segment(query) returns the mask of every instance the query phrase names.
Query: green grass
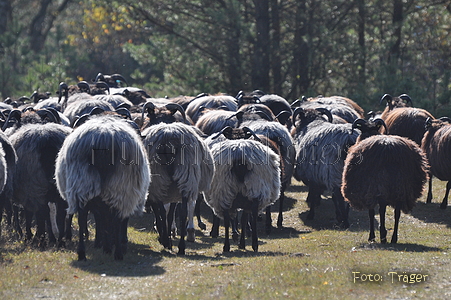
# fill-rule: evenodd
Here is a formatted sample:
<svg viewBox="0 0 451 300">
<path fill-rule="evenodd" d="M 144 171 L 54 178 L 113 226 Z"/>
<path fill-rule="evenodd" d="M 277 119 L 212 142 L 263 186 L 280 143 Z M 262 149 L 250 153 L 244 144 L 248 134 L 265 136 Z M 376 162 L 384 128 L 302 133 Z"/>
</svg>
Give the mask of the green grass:
<svg viewBox="0 0 451 300">
<path fill-rule="evenodd" d="M 178 241 L 174 242 L 173 252 L 164 250 L 157 241 L 157 236 L 152 230 L 152 216 L 148 214 L 131 220 L 129 231 L 129 250 L 123 262 L 114 261 L 112 255 L 105 255 L 88 241 L 87 262 L 76 261 L 76 241 L 68 245 L 66 250 L 49 249 L 40 251 L 25 243 L 16 241 L 3 225 L 3 235 L 0 239 L 0 299 L 36 299 L 40 298 L 61 299 L 283 299 L 301 299 L 311 297 L 319 299 L 446 299 L 451 293 L 450 253 L 451 231 L 450 208 L 441 211 L 438 206 L 444 194 L 445 183 L 434 179 L 434 199 L 432 204 L 424 204 L 424 197 L 420 200 L 411 215 L 401 215 L 398 244 L 394 245 L 367 242 L 369 231 L 367 212 L 350 211 L 350 229 L 340 230 L 334 227 L 334 208 L 331 200 L 324 196 L 314 220 L 306 220 L 306 188 L 295 181 L 289 190 L 284 217 L 284 229 L 275 228 L 269 236 L 264 235 L 263 222 L 259 222 L 259 253 L 253 253 L 248 238 L 246 250 L 241 250 L 232 242 L 231 253 L 222 253 L 223 232 L 221 227 L 220 238 L 214 239 L 209 236 L 211 213 L 203 205 L 203 216 L 208 230 L 196 230 L 196 243 L 187 243 L 187 255 L 181 258 L 176 255 Z M 417 283 L 402 282 L 410 274 L 426 275 L 426 281 Z M 375 278 L 383 280 L 378 282 L 354 280 L 353 271 L 361 277 L 377 274 Z M 393 210 L 388 208 L 387 227 L 391 238 L 393 223 Z M 273 223 L 277 216 L 274 206 Z M 388 272 L 397 272 L 393 278 Z"/>
</svg>

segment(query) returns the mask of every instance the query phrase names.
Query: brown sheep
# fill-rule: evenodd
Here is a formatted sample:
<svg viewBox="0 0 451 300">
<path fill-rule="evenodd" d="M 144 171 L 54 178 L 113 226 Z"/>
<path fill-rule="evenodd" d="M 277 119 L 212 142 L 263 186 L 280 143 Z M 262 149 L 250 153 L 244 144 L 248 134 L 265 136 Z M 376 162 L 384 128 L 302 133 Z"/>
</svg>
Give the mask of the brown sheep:
<svg viewBox="0 0 451 300">
<path fill-rule="evenodd" d="M 386 243 L 387 231 L 385 227 L 385 214 L 387 205 L 395 208 L 395 224 L 391 243 L 397 243 L 398 228 L 401 211 L 408 214 L 415 205 L 416 201 L 421 195 L 428 176 L 428 165 L 427 160 L 423 152 L 417 144 L 409 139 L 394 135 L 379 135 L 375 134 L 359 141 L 349 149 L 343 173 L 341 191 L 346 201 L 350 203 L 353 208 L 360 210 L 369 209 L 370 227 L 369 241 L 375 241 L 374 225 L 375 207 L 379 205 L 380 223 L 380 233 L 381 243 Z M 371 121 L 367 124 L 365 120 L 359 119 L 353 123 L 353 128 L 358 128 L 363 132 L 367 132 L 375 126 L 381 126 L 382 122 Z"/>
</svg>

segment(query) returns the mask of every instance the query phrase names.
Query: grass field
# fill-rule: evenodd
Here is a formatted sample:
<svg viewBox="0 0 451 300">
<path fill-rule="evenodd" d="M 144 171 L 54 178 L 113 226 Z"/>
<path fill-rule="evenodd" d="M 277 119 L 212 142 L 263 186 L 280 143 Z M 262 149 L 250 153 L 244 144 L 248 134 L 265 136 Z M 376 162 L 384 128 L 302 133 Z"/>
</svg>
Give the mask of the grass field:
<svg viewBox="0 0 451 300">
<path fill-rule="evenodd" d="M 418 202 L 411 215 L 401 215 L 398 244 L 394 245 L 367 242 L 369 231 L 367 212 L 350 211 L 350 229 L 340 230 L 334 227 L 334 210 L 332 202 L 328 197 L 324 197 L 313 221 L 306 220 L 307 206 L 305 202 L 307 189 L 300 183 L 294 181 L 287 194 L 288 198 L 284 214 L 284 229 L 274 228 L 270 236 L 265 236 L 263 228 L 264 222 L 259 222 L 259 253 L 253 253 L 248 237 L 246 250 L 240 250 L 232 242 L 231 253 L 222 253 L 223 239 L 222 230 L 219 238 L 214 239 L 209 236 L 211 212 L 203 205 L 203 217 L 208 226 L 206 231 L 196 230 L 196 242 L 187 244 L 187 256 L 177 257 L 177 240 L 173 252 L 163 250 L 157 241 L 157 236 L 152 229 L 152 215 L 148 214 L 130 220 L 129 236 L 130 244 L 124 261 L 114 261 L 112 256 L 92 247 L 92 241 L 88 242 L 87 261 L 77 262 L 76 240 L 64 250 L 51 249 L 40 251 L 22 242 L 14 241 L 3 224 L 3 235 L 0 239 L 0 299 L 250 299 L 446 299 L 451 296 L 451 217 L 451 207 L 446 210 L 440 210 L 439 205 L 444 194 L 445 183 L 434 180 L 434 199 L 432 204 L 425 204 L 424 197 Z M 393 210 L 388 208 L 387 228 L 391 239 L 393 223 Z M 273 224 L 278 216 L 274 211 Z"/>
</svg>

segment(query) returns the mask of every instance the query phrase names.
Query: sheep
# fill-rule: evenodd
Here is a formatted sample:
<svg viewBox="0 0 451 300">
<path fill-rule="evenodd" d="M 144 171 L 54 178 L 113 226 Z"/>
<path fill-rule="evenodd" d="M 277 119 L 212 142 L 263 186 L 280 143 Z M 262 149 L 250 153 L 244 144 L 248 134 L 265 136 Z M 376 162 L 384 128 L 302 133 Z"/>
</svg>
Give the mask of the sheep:
<svg viewBox="0 0 451 300">
<path fill-rule="evenodd" d="M 209 136 L 220 131 L 224 128 L 228 126 L 233 127 L 237 127 L 238 123 L 236 116 L 236 112 L 231 111 L 219 110 L 211 110 L 206 113 L 199 118 L 195 125 L 198 128 L 205 134 Z"/>
<path fill-rule="evenodd" d="M 183 108 L 179 104 L 173 103 L 168 103 L 162 106 L 156 105 L 153 102 L 149 101 L 145 103 L 142 109 L 141 119 L 138 123 L 141 127 L 141 131 L 151 126 L 162 122 L 164 123 L 181 122 L 190 125 L 192 124 L 191 120 L 187 117 L 185 112 Z"/>
<path fill-rule="evenodd" d="M 121 83 L 125 83 L 127 86 L 127 82 L 124 77 L 120 74 L 114 74 L 110 75 L 106 74 L 98 73 L 95 79 L 91 80 L 95 83 L 101 82 L 105 82 L 110 88 L 119 88 Z"/>
<path fill-rule="evenodd" d="M 296 163 L 293 176 L 299 181 L 303 181 L 309 188 L 307 200 L 310 210 L 307 216 L 308 219 L 314 219 L 315 208 L 320 200 L 320 196 L 325 189 L 332 191 L 332 197 L 335 207 L 337 220 L 340 227 L 347 228 L 349 227 L 348 215 L 349 211 L 349 206 L 345 203 L 340 191 L 342 173 L 347 150 L 350 146 L 354 144 L 359 134 L 359 131 L 351 131 L 352 124 L 331 124 L 332 116 L 329 110 L 323 108 L 311 109 L 304 109 L 298 106 L 293 115 L 293 120 L 295 120 L 295 126 L 292 131 L 294 141 L 296 150 Z M 322 117 L 323 113 L 327 115 L 329 122 Z"/>
<path fill-rule="evenodd" d="M 212 96 L 204 94 L 200 94 L 189 103 L 187 107 L 186 112 L 187 115 L 192 121 L 194 125 L 202 114 L 201 107 L 210 108 L 221 109 L 231 111 L 237 111 L 237 103 L 235 98 L 231 96 L 227 95 L 212 95 Z"/>
<path fill-rule="evenodd" d="M 434 176 L 443 181 L 447 181 L 446 190 L 445 195 L 440 206 L 441 209 L 446 209 L 448 201 L 449 190 L 451 189 L 451 161 L 449 157 L 451 142 L 451 119 L 447 117 L 442 117 L 436 120 L 429 118 L 426 121 L 425 126 L 427 130 L 422 140 L 421 147 L 425 153 L 430 165 L 430 172 L 431 176 Z M 428 197 L 432 195 L 430 191 L 430 184 L 429 187 Z"/>
<path fill-rule="evenodd" d="M 256 253 L 258 249 L 258 239 L 256 222 L 258 215 L 279 198 L 281 185 L 280 178 L 280 167 L 279 156 L 272 150 L 259 141 L 248 139 L 255 134 L 248 128 L 235 128 L 227 127 L 217 134 L 209 137 L 205 140 L 212 151 L 215 167 L 215 171 L 210 189 L 205 194 L 205 201 L 217 217 L 224 219 L 225 231 L 224 252 L 230 252 L 229 230 L 230 220 L 235 219 L 238 208 L 243 208 L 243 213 L 241 222 L 242 228 L 239 249 L 245 249 L 245 229 L 248 213 L 251 212 L 252 248 Z"/>
<path fill-rule="evenodd" d="M 119 107 L 124 107 L 128 109 L 130 109 L 133 105 L 134 104 L 125 97 L 121 95 L 113 94 L 109 95 L 105 95 L 99 94 L 100 95 L 95 95 L 94 98 L 97 99 L 105 101 L 111 104 L 113 107 L 115 109 Z"/>
<path fill-rule="evenodd" d="M 296 152 L 293 144 L 293 140 L 287 128 L 278 122 L 273 122 L 262 119 L 261 120 L 245 121 L 239 126 L 246 127 L 252 130 L 255 134 L 264 136 L 264 137 L 268 138 L 276 144 L 278 151 L 280 151 L 281 186 L 281 190 L 279 199 L 279 210 L 277 223 L 277 227 L 281 229 L 283 222 L 283 205 L 285 197 L 285 191 L 291 182 L 291 178 L 293 174 Z M 268 206 L 266 213 L 266 231 L 268 235 L 271 230 L 271 206 Z"/>
<path fill-rule="evenodd" d="M 186 247 L 185 242 L 186 231 L 188 232 L 187 241 L 194 241 L 194 229 L 193 218 L 195 202 L 200 192 L 204 192 L 209 189 L 213 175 L 214 169 L 213 160 L 210 151 L 194 127 L 180 122 L 164 123 L 164 120 L 169 120 L 164 116 L 153 116 L 161 122 L 144 128 L 142 132 L 144 144 L 147 150 L 150 166 L 155 175 L 149 187 L 149 192 L 146 207 L 152 209 L 155 215 L 157 227 L 159 232 L 159 241 L 165 248 L 172 249 L 172 244 L 168 228 L 171 228 L 173 214 L 169 213 L 170 218 L 166 221 L 166 212 L 164 204 L 181 202 L 180 220 L 181 237 L 178 246 L 178 255 L 184 255 Z M 159 111 L 164 115 L 166 111 Z"/>
<path fill-rule="evenodd" d="M 433 115 L 424 109 L 411 107 L 407 107 L 407 105 L 412 105 L 412 99 L 407 94 L 403 94 L 397 97 L 393 97 L 386 93 L 381 99 L 381 103 L 385 101 L 387 102 L 386 109 L 381 113 L 381 118 L 385 121 L 386 127 L 381 129 L 381 133 L 385 134 L 396 135 L 409 138 L 421 146 L 422 140 L 426 130 L 424 124 L 428 118 L 435 119 Z M 426 199 L 426 203 L 430 203 L 432 200 L 432 176 L 430 176 L 428 194 Z"/>
<path fill-rule="evenodd" d="M 381 243 L 387 243 L 387 231 L 385 227 L 385 214 L 387 205 L 394 208 L 395 223 L 391 243 L 397 243 L 399 222 L 401 211 L 408 214 L 415 205 L 416 200 L 421 196 L 428 177 L 428 164 L 425 154 L 415 142 L 404 137 L 393 135 L 380 135 L 377 130 L 373 130 L 373 135 L 366 135 L 349 149 L 343 172 L 341 189 L 346 202 L 358 210 L 369 209 L 370 227 L 369 241 L 373 242 L 375 238 L 374 224 L 375 206 L 379 204 L 380 224 L 380 237 Z M 361 119 L 354 121 L 353 128 L 358 127 L 363 133 L 374 127 L 380 127 L 381 122 L 371 121 L 367 124 L 366 120 Z"/>
<path fill-rule="evenodd" d="M 41 248 L 45 246 L 45 222 L 50 229 L 50 219 L 48 203 L 55 203 L 58 209 L 57 220 L 60 234 L 58 238 L 58 247 L 63 245 L 62 239 L 64 234 L 65 205 L 60 197 L 53 179 L 55 158 L 64 140 L 70 134 L 71 129 L 66 126 L 50 122 L 43 124 L 25 124 L 21 126 L 9 136 L 11 143 L 14 147 L 18 158 L 13 177 L 13 202 L 18 205 L 22 206 L 25 211 L 26 223 L 26 239 L 30 241 L 32 237 L 31 226 L 33 215 L 35 215 L 37 227 L 35 238 Z M 49 238 L 52 243 L 54 239 L 53 232 L 49 230 Z"/>
<path fill-rule="evenodd" d="M 1 223 L 4 209 L 7 212 L 8 223 L 11 223 L 12 209 L 12 205 L 11 201 L 12 197 L 12 180 L 15 167 L 17 160 L 17 156 L 15 150 L 13 146 L 6 135 L 2 132 L 0 132 L 0 237 L 1 235 Z"/>
<path fill-rule="evenodd" d="M 12 206 L 13 180 L 13 175 L 15 171 L 15 167 L 17 162 L 17 155 L 15 150 L 8 137 L 0 130 L 0 190 L 0 226 L 2 220 L 3 210 L 7 212 L 8 223 L 11 223 L 12 211 Z M 3 175 L 6 175 L 6 179 L 5 183 L 3 185 Z M 6 174 L 2 170 L 6 168 Z M 6 165 L 2 164 L 5 160 Z M 0 228 L 0 236 L 1 234 L 1 226 Z"/>
<path fill-rule="evenodd" d="M 359 105 L 352 100 L 348 98 L 339 96 L 335 96 L 327 97 L 319 96 L 315 98 L 303 98 L 303 102 L 302 100 L 299 106 L 305 109 L 313 109 L 321 107 L 329 110 L 334 118 L 333 123 L 352 123 L 355 119 L 359 118 L 363 118 L 364 111 Z"/>
<path fill-rule="evenodd" d="M 73 130 L 72 134 L 66 138 L 56 159 L 55 172 L 56 184 L 59 192 L 68 205 L 68 214 L 78 213 L 79 233 L 78 260 L 86 260 L 86 254 L 84 238 L 87 221 L 87 210 L 93 210 L 98 212 L 100 224 L 96 224 L 97 230 L 101 231 L 104 252 L 108 253 L 112 251 L 112 242 L 115 246 L 114 259 L 122 261 L 126 246 L 128 218 L 133 214 L 142 212 L 145 202 L 150 181 L 150 170 L 147 161 L 146 151 L 139 135 L 125 120 L 116 116 L 102 114 L 91 118 Z"/>
<path fill-rule="evenodd" d="M 73 102 L 68 105 L 64 111 L 64 115 L 69 119 L 71 127 L 76 119 L 78 117 L 85 114 L 90 112 L 94 107 L 99 107 L 105 111 L 114 111 L 114 106 L 105 100 L 93 98 L 91 99 L 86 99 L 82 101 Z"/>
</svg>

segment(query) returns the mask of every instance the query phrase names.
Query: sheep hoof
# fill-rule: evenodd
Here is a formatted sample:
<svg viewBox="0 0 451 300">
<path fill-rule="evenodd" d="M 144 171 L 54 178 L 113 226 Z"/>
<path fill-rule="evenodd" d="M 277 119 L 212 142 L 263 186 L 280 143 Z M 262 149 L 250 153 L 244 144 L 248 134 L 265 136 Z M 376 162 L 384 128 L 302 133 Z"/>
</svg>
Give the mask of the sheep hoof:
<svg viewBox="0 0 451 300">
<path fill-rule="evenodd" d="M 223 252 L 230 252 L 230 245 L 224 245 L 223 250 Z"/>
<path fill-rule="evenodd" d="M 187 236 L 186 240 L 189 242 L 194 242 L 195 240 L 195 232 L 194 228 L 188 228 L 187 231 Z"/>
<path fill-rule="evenodd" d="M 116 260 L 123 260 L 123 254 L 121 253 L 117 253 L 117 251 L 115 251 L 114 258 Z"/>
<path fill-rule="evenodd" d="M 87 261 L 86 256 L 85 252 L 79 252 L 78 255 L 78 261 L 86 261 L 86 259 Z"/>
<path fill-rule="evenodd" d="M 387 243 L 387 239 L 385 238 L 381 238 L 381 244 L 386 244 Z"/>
</svg>

